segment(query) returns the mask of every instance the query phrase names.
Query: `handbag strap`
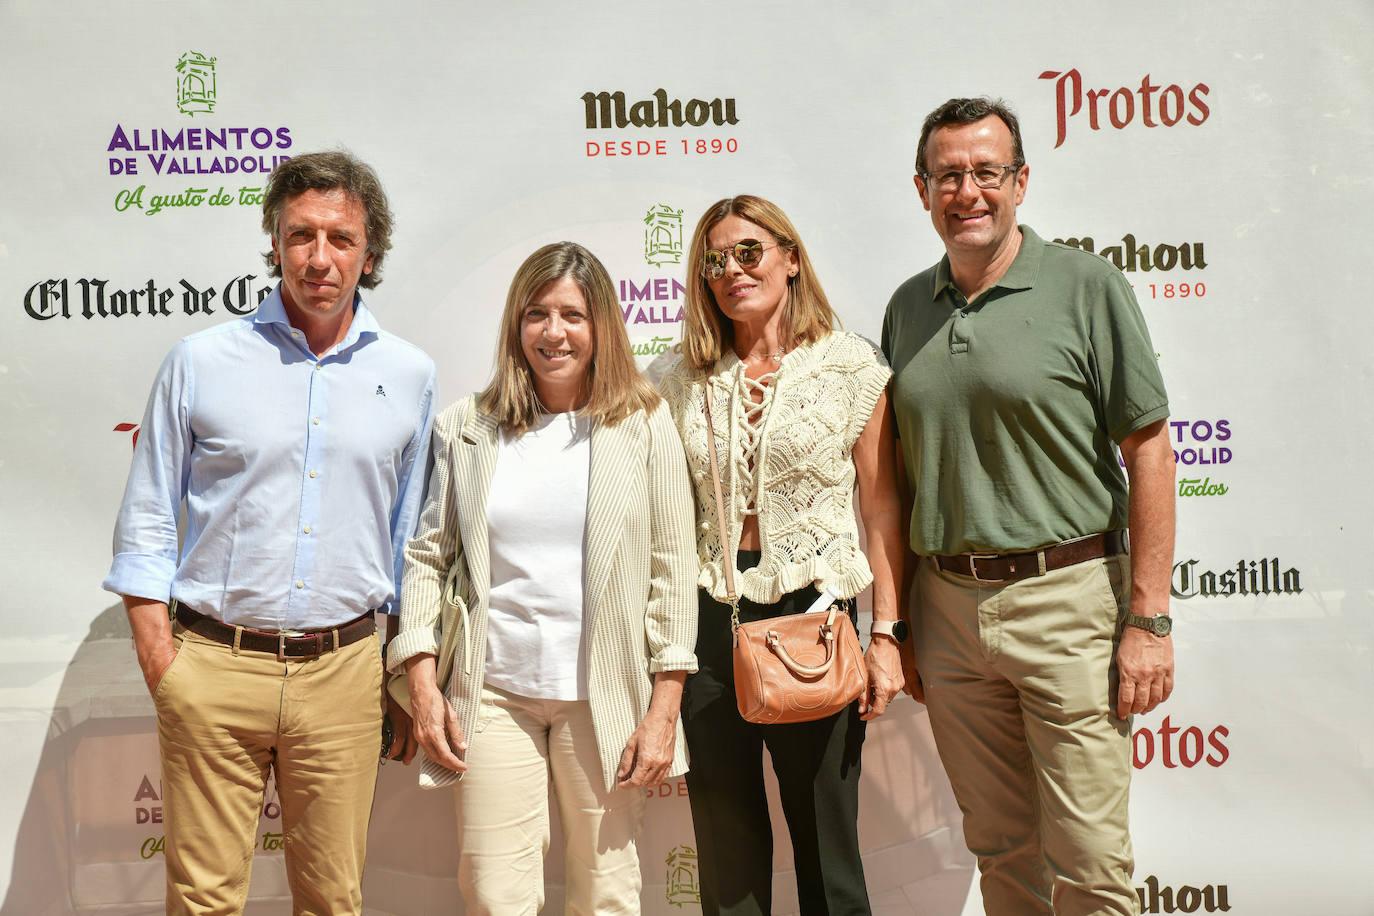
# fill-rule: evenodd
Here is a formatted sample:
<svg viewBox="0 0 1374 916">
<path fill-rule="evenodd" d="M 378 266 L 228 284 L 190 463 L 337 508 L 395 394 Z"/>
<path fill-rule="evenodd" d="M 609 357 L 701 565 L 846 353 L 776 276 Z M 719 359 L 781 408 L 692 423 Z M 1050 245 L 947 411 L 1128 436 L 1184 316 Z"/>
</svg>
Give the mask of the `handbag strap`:
<svg viewBox="0 0 1374 916">
<path fill-rule="evenodd" d="M 734 576 L 734 560 L 730 548 L 728 524 L 724 506 L 711 407 L 712 393 L 710 379 L 706 382 L 704 399 L 708 438 L 708 454 L 714 492 L 718 526 L 722 548 L 722 566 L 726 584 L 728 601 L 731 607 L 731 622 L 732 632 L 739 627 L 739 600 L 736 590 Z"/>
</svg>

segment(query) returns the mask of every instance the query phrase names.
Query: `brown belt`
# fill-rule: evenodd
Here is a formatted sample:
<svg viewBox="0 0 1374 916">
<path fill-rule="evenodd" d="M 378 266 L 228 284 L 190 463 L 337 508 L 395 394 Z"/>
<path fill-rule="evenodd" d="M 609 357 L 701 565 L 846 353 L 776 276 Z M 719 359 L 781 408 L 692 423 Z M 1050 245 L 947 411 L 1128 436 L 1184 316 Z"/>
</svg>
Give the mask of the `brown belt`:
<svg viewBox="0 0 1374 916">
<path fill-rule="evenodd" d="M 1012 581 L 1034 576 L 1090 560 L 1127 553 L 1128 541 L 1125 531 L 1118 530 L 1075 539 L 1032 551 L 1002 554 L 984 553 L 932 557 L 938 568 L 945 571 L 971 577 L 980 582 Z"/>
<path fill-rule="evenodd" d="M 375 615 L 370 611 L 337 627 L 311 631 L 269 631 L 233 626 L 203 615 L 173 600 L 175 617 L 187 629 L 213 641 L 239 648 L 276 654 L 279 659 L 294 658 L 311 658 L 342 648 L 376 633 Z"/>
</svg>

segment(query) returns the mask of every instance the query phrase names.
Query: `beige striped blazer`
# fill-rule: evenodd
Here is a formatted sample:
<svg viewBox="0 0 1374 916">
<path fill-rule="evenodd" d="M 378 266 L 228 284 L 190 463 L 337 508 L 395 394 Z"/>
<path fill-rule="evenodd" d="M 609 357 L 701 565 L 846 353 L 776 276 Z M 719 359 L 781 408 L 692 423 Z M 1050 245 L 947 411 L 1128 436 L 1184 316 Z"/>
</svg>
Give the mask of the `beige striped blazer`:
<svg viewBox="0 0 1374 916">
<path fill-rule="evenodd" d="M 638 412 L 613 427 L 595 424 L 591 437 L 584 577 L 584 631 L 588 648 L 588 691 L 603 777 L 609 789 L 627 741 L 647 711 L 652 690 L 652 675 L 660 671 L 697 670 L 694 649 L 697 625 L 696 560 L 693 533 L 694 511 L 683 450 L 665 402 L 650 413 Z M 486 505 L 498 448 L 498 425 L 468 397 L 444 410 L 436 419 L 432 441 L 434 467 L 417 531 L 405 550 L 400 629 L 387 654 L 392 672 L 403 672 L 405 659 L 422 652 L 439 656 L 439 680 L 456 709 L 471 761 L 483 752 L 475 727 L 484 675 L 490 574 Z M 452 783 L 454 774 L 427 760 L 421 765 L 421 785 Z M 687 770 L 686 748 L 679 722 L 671 776 Z"/>
</svg>

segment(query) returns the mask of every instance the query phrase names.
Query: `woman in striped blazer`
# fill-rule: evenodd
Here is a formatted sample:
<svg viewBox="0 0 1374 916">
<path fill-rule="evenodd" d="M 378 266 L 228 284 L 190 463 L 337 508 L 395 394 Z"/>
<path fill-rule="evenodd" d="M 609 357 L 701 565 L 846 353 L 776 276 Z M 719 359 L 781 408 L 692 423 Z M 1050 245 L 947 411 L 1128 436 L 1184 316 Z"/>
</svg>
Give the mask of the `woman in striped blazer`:
<svg viewBox="0 0 1374 916">
<path fill-rule="evenodd" d="M 434 468 L 417 532 L 405 551 L 400 634 L 388 647 L 388 668 L 406 672 L 416 740 L 424 754 L 421 785 L 457 785 L 460 887 L 469 913 L 531 913 L 544 904 L 542 859 L 549 845 L 548 781 L 551 777 L 567 853 L 567 911 L 592 913 L 638 913 L 641 883 L 635 843 L 644 812 L 645 788 L 687 770 L 679 709 L 684 676 L 695 669 L 696 621 L 693 507 L 682 447 L 665 405 L 636 369 L 610 277 L 597 258 L 576 243 L 562 242 L 539 249 L 518 269 L 507 296 L 493 379 L 486 389 L 446 409 L 436 420 L 433 438 Z"/>
</svg>

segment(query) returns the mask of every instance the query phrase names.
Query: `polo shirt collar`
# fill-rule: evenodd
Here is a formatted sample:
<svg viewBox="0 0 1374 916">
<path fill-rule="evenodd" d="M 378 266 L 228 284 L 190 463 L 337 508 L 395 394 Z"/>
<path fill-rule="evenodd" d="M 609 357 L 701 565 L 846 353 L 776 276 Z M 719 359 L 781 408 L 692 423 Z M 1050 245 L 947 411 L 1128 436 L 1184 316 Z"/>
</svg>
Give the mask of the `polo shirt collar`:
<svg viewBox="0 0 1374 916">
<path fill-rule="evenodd" d="M 990 289 L 1002 288 L 1012 290 L 1033 289 L 1042 260 L 1045 243 L 1028 225 L 1020 224 L 1019 228 L 1022 234 L 1022 241 L 1016 257 L 1003 275 Z M 932 301 L 939 298 L 947 290 L 954 287 L 947 253 L 936 266 L 932 295 Z"/>
</svg>

